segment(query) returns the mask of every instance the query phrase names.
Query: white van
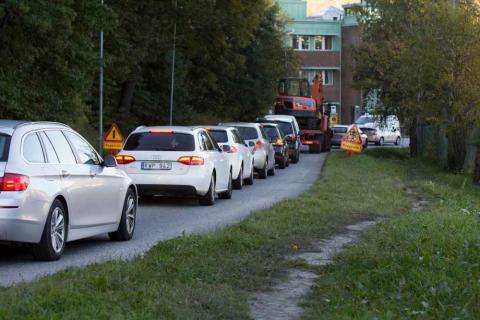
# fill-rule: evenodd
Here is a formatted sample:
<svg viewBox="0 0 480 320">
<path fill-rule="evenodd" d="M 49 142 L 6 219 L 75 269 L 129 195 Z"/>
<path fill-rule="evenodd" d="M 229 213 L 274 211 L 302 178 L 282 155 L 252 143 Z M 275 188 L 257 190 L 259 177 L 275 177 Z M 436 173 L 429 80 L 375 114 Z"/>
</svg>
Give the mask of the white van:
<svg viewBox="0 0 480 320">
<path fill-rule="evenodd" d="M 397 117 L 393 115 L 387 117 L 384 121 L 378 117 L 369 114 L 365 114 L 357 119 L 355 122 L 364 133 L 367 134 L 369 143 L 374 143 L 377 145 L 383 145 L 386 143 L 393 143 L 396 145 L 400 145 L 401 141 L 401 136 L 400 125 L 399 121 Z"/>
</svg>

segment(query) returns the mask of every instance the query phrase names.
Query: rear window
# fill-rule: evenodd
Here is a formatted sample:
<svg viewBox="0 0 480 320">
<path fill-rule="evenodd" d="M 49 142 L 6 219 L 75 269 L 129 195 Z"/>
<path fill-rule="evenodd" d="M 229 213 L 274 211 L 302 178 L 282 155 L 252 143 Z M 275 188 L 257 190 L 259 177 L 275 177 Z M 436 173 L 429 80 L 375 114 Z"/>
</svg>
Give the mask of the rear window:
<svg viewBox="0 0 480 320">
<path fill-rule="evenodd" d="M 10 142 L 10 136 L 6 135 L 0 134 L 0 162 L 6 162 L 8 159 L 9 148 Z"/>
<path fill-rule="evenodd" d="M 285 135 L 290 135 L 294 134 L 292 124 L 287 122 L 279 122 L 275 121 L 275 123 L 277 123 L 281 130 Z"/>
<path fill-rule="evenodd" d="M 155 133 L 145 132 L 143 133 L 135 133 L 131 135 L 126 142 L 124 150 L 131 151 L 195 151 L 195 143 L 193 134 L 179 133 Z"/>
<path fill-rule="evenodd" d="M 280 138 L 278 131 L 275 127 L 269 126 L 264 126 L 263 128 L 267 135 L 269 139 L 276 139 Z"/>
<path fill-rule="evenodd" d="M 210 135 L 214 138 L 217 143 L 227 143 L 228 141 L 228 136 L 226 131 L 224 130 L 209 130 Z"/>
<path fill-rule="evenodd" d="M 249 127 L 237 127 L 237 128 L 241 135 L 244 140 L 251 140 L 258 139 L 258 133 L 256 129 L 257 128 Z"/>
<path fill-rule="evenodd" d="M 334 127 L 333 130 L 334 133 L 347 133 L 347 128 L 345 127 Z"/>
</svg>

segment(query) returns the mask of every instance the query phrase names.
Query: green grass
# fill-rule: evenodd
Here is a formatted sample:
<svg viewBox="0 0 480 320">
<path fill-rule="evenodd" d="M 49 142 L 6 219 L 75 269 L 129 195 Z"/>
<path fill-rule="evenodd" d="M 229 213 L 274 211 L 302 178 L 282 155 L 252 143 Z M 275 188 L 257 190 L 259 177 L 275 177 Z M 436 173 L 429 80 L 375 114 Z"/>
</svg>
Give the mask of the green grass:
<svg viewBox="0 0 480 320">
<path fill-rule="evenodd" d="M 268 287 L 274 277 L 280 276 L 289 263 L 283 257 L 317 240 L 332 236 L 347 224 L 378 217 L 388 217 L 395 224 L 384 223 L 376 232 L 370 233 L 360 245 L 341 257 L 335 265 L 325 270 L 317 291 L 309 298 L 307 314 L 310 318 L 386 315 L 391 310 L 393 317 L 403 316 L 403 307 L 393 308 L 388 303 L 396 304 L 396 293 L 401 292 L 405 306 L 414 309 L 424 300 L 430 302 L 430 308 L 438 308 L 432 300 L 424 298 L 427 281 L 420 280 L 424 274 L 410 272 L 423 264 L 436 262 L 449 263 L 439 269 L 453 280 L 438 288 L 442 295 L 458 293 L 457 288 L 462 287 L 470 296 L 461 299 L 473 301 L 470 305 L 464 304 L 457 311 L 464 307 L 471 313 L 478 304 L 478 264 L 475 272 L 472 259 L 478 261 L 478 235 L 477 217 L 447 210 L 429 219 L 416 223 L 417 216 L 408 214 L 412 199 L 403 190 L 404 184 L 419 181 L 421 190 L 456 210 L 457 201 L 463 200 L 466 209 L 475 212 L 478 194 L 472 191 L 471 198 L 466 199 L 457 192 L 458 200 L 446 196 L 443 181 L 459 185 L 458 177 L 442 176 L 440 180 L 408 175 L 411 162 L 404 151 L 384 151 L 372 150 L 365 154 L 348 158 L 338 151 L 330 155 L 321 178 L 312 189 L 296 199 L 284 201 L 270 209 L 257 212 L 242 222 L 208 235 L 183 237 L 160 243 L 144 256 L 128 262 L 109 262 L 81 269 L 73 268 L 35 282 L 0 290 L 0 319 L 76 319 L 83 318 L 144 319 L 153 318 L 208 319 L 217 318 L 248 319 L 248 292 Z M 440 278 L 445 278 L 429 265 L 424 271 Z M 445 230 L 441 243 L 430 234 L 439 232 Z M 358 304 L 360 297 L 369 299 L 367 304 Z M 471 277 L 469 283 L 463 283 L 467 274 Z M 449 303 L 457 297 L 443 301 Z M 393 263 L 396 257 L 401 261 Z M 468 184 L 465 189 L 473 189 Z"/>
<path fill-rule="evenodd" d="M 430 201 L 430 206 L 421 212 L 413 212 L 388 219 L 366 234 L 360 243 L 345 252 L 337 258 L 334 264 L 321 270 L 321 276 L 316 284 L 316 288 L 305 304 L 307 319 L 331 318 L 338 319 L 391 319 L 408 318 L 451 319 L 478 319 L 480 315 L 480 189 L 472 185 L 465 176 L 445 174 L 435 167 L 413 160 L 395 161 L 390 164 L 396 168 L 405 168 L 399 177 Z"/>
</svg>

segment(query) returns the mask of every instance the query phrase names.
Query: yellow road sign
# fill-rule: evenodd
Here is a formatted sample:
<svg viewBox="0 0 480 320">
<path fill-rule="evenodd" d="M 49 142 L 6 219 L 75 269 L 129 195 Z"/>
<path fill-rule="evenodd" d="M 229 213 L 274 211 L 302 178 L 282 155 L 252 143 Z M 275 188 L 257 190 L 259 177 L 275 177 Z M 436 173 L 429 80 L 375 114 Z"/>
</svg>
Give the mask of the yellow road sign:
<svg viewBox="0 0 480 320">
<path fill-rule="evenodd" d="M 123 146 L 124 140 L 123 136 L 120 131 L 119 127 L 114 123 L 109 129 L 105 135 L 104 137 L 104 141 L 103 145 L 104 149 L 109 150 L 121 150 Z"/>
<path fill-rule="evenodd" d="M 341 144 L 341 149 L 346 151 L 349 152 L 361 153 L 363 149 L 363 145 L 360 133 L 358 127 L 354 124 L 347 133 L 347 135 L 342 139 Z"/>
</svg>

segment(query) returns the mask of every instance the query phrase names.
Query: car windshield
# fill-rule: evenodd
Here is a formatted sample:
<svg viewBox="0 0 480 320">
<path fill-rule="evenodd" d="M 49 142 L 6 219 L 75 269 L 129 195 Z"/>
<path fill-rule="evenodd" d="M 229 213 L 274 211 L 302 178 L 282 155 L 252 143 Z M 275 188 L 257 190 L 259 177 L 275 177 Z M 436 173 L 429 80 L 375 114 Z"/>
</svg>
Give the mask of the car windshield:
<svg viewBox="0 0 480 320">
<path fill-rule="evenodd" d="M 214 138 L 217 143 L 227 143 L 228 141 L 228 136 L 226 131 L 224 130 L 209 130 L 210 135 Z"/>
<path fill-rule="evenodd" d="M 237 127 L 237 128 L 241 135 L 244 140 L 251 140 L 258 139 L 258 133 L 256 129 L 252 127 Z"/>
<path fill-rule="evenodd" d="M 10 136 L 2 134 L 0 134 L 0 162 L 6 162 L 8 158 L 9 147 L 10 141 Z"/>
<path fill-rule="evenodd" d="M 347 128 L 345 127 L 334 127 L 333 130 L 334 133 L 347 133 Z"/>
<path fill-rule="evenodd" d="M 292 135 L 294 133 L 293 130 L 292 124 L 288 122 L 274 121 L 274 122 L 278 124 L 280 128 L 285 135 Z"/>
<path fill-rule="evenodd" d="M 364 124 L 373 123 L 374 121 L 373 117 L 367 116 L 361 116 L 360 118 L 355 121 L 355 124 L 363 125 Z"/>
<path fill-rule="evenodd" d="M 267 135 L 270 140 L 275 139 L 281 138 L 280 137 L 278 131 L 276 128 L 277 127 L 269 126 L 264 126 L 263 128 Z"/>
<path fill-rule="evenodd" d="M 195 146 L 194 137 L 192 134 L 180 133 L 166 133 L 145 132 L 141 133 L 133 133 L 128 139 L 123 150 L 132 151 L 195 151 Z"/>
</svg>

